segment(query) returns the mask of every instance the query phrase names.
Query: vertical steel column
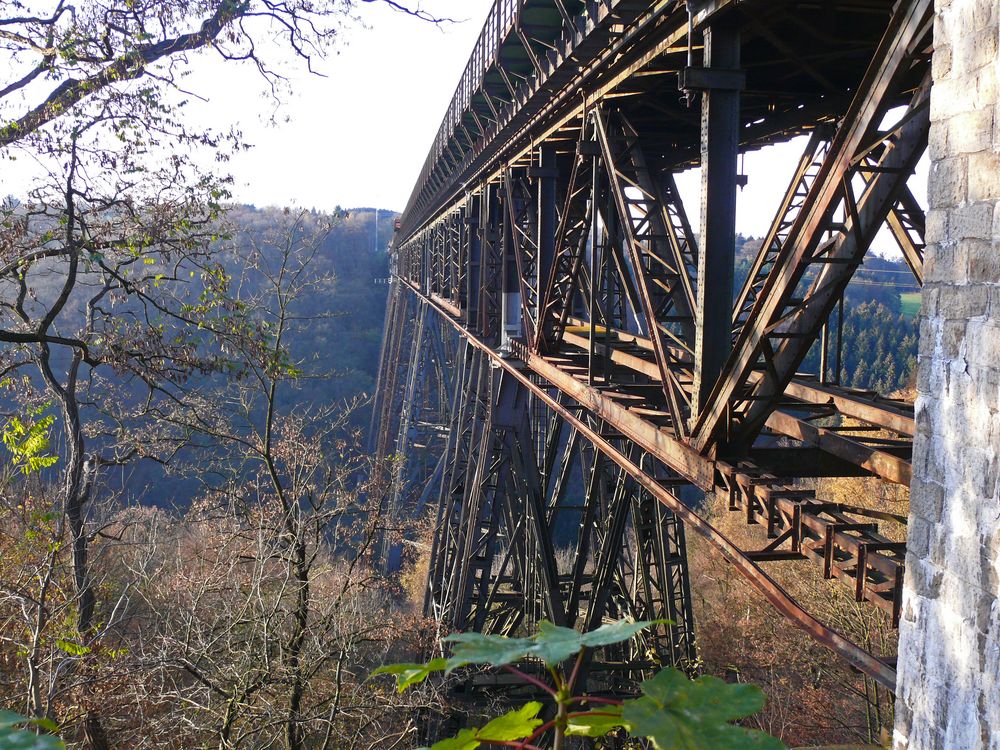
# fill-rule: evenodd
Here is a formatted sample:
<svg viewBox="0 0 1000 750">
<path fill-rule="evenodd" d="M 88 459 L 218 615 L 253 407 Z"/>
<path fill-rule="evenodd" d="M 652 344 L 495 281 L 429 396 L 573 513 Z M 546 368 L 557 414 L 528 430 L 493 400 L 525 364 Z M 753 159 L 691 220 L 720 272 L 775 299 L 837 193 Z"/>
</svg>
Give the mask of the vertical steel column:
<svg viewBox="0 0 1000 750">
<path fill-rule="evenodd" d="M 704 406 L 730 352 L 735 253 L 736 183 L 739 144 L 741 76 L 737 73 L 740 65 L 740 31 L 738 27 L 719 20 L 704 32 L 706 69 L 688 71 L 688 84 L 700 79 L 702 89 L 701 144 L 702 187 L 701 192 L 701 252 L 698 259 L 698 272 L 695 356 L 692 415 L 696 416 Z"/>
<path fill-rule="evenodd" d="M 522 288 L 518 265 L 519 242 L 518 227 L 515 223 L 517 211 L 512 167 L 507 167 L 500 190 L 502 207 L 500 248 L 502 260 L 503 276 L 502 299 L 502 328 L 500 344 L 502 349 L 506 347 L 510 338 L 520 336 L 522 329 L 521 313 L 522 295 Z"/>
<path fill-rule="evenodd" d="M 598 203 L 600 191 L 600 181 L 599 156 L 595 154 L 593 158 L 593 164 L 591 188 L 591 217 L 589 255 L 589 280 L 588 301 L 589 339 L 588 364 L 587 368 L 588 376 L 588 385 L 594 385 L 594 366 L 596 359 L 596 346 L 597 304 L 598 278 L 597 274 L 601 227 Z"/>
<path fill-rule="evenodd" d="M 469 266 L 465 274 L 465 311 L 466 319 L 472 331 L 480 332 L 482 323 L 479 314 L 481 250 L 481 239 L 479 230 L 482 196 L 477 193 L 469 196 L 465 219 L 467 224 L 468 244 L 468 260 Z"/>
<path fill-rule="evenodd" d="M 541 296 L 550 276 L 555 254 L 555 238 L 558 222 L 556 196 L 557 179 L 558 175 L 556 150 L 554 145 L 548 144 L 540 148 L 540 165 L 532 170 L 532 175 L 539 180 L 537 218 L 538 224 L 537 233 L 538 255 L 536 270 L 535 289 L 538 290 L 537 299 L 538 304 L 542 305 Z M 535 310 L 535 320 L 539 321 L 541 317 L 541 310 Z"/>
<path fill-rule="evenodd" d="M 501 333 L 503 296 L 503 276 L 504 270 L 500 234 L 500 223 L 502 215 L 498 194 L 498 185 L 494 183 L 486 183 L 483 187 L 483 196 L 481 200 L 480 238 L 481 242 L 480 326 L 483 340 L 492 345 L 499 345 Z"/>
</svg>

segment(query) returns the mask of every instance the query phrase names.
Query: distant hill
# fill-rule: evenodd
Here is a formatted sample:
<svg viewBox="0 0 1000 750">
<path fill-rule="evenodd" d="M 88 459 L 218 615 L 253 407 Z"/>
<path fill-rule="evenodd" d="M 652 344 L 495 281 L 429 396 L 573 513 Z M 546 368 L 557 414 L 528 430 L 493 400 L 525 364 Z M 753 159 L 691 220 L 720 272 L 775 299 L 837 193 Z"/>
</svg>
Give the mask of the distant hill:
<svg viewBox="0 0 1000 750">
<path fill-rule="evenodd" d="M 375 386 L 388 287 L 383 281 L 388 274 L 388 243 L 392 237 L 396 213 L 379 209 L 376 244 L 375 209 L 348 209 L 328 235 L 310 269 L 315 277 L 333 274 L 333 283 L 323 285 L 298 303 L 296 314 L 310 319 L 287 341 L 292 360 L 300 363 L 305 377 L 292 389 L 286 389 L 282 406 L 299 409 L 347 401 L 372 392 Z M 126 475 L 111 479 L 114 489 L 123 489 L 126 499 L 148 505 L 187 505 L 198 490 L 198 483 L 172 474 L 169 482 L 164 481 L 165 469 L 151 462 L 143 462 L 127 470 Z M 229 218 L 236 230 L 237 247 L 243 233 L 263 233 L 279 224 L 283 209 L 245 206 L 232 208 Z M 238 249 L 222 260 L 235 280 L 245 273 Z M 370 412 L 366 403 L 355 414 L 353 422 L 359 428 L 367 425 Z M 193 380 L 189 385 L 196 388 L 203 384 Z"/>
</svg>

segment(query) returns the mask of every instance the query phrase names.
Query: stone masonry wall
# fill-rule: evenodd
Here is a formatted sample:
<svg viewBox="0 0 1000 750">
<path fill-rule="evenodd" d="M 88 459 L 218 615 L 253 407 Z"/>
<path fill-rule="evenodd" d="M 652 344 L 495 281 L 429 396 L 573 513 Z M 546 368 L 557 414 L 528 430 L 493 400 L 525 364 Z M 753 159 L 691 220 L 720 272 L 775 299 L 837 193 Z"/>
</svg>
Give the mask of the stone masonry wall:
<svg viewBox="0 0 1000 750">
<path fill-rule="evenodd" d="M 903 616 L 900 631 L 897 710 L 894 744 L 896 750 L 1000 748 L 1000 450 L 1000 98 L 1000 0 L 937 0 L 931 112 L 928 239 L 921 319 L 913 475 Z"/>
</svg>

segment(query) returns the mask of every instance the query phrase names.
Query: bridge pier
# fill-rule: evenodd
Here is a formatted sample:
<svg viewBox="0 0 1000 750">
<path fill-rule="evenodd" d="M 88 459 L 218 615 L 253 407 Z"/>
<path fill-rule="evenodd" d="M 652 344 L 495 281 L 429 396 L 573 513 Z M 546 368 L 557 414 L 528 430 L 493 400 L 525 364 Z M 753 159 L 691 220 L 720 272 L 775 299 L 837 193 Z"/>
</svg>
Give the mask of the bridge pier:
<svg viewBox="0 0 1000 750">
<path fill-rule="evenodd" d="M 904 601 L 900 638 L 894 747 L 899 750 L 1000 748 L 1000 456 L 1000 285 L 1000 52 L 1000 11 L 995 0 L 937 0 L 931 109 L 928 241 L 919 351 L 918 396 Z"/>
</svg>

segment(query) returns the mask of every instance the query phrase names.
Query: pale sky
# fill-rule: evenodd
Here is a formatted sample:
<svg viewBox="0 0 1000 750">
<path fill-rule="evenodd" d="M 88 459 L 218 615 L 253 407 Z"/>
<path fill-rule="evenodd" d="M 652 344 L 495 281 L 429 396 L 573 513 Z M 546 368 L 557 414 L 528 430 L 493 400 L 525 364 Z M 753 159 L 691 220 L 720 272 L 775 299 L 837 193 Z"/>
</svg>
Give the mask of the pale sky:
<svg viewBox="0 0 1000 750">
<path fill-rule="evenodd" d="M 260 120 L 269 118 L 273 108 L 257 96 L 243 96 L 235 105 L 245 132 L 257 148 L 231 165 L 237 179 L 236 198 L 260 205 L 293 203 L 316 208 L 371 206 L 402 211 L 490 8 L 493 0 L 423 0 L 423 9 L 462 21 L 437 27 L 394 12 L 377 2 L 363 5 L 361 11 L 368 28 L 346 29 L 339 54 L 321 64 L 327 79 L 297 74 L 291 95 L 277 115 L 291 120 L 277 126 L 265 126 Z M 747 237 L 765 234 L 805 144 L 805 138 L 746 154 L 741 162 L 750 182 L 738 195 L 737 229 Z M 220 105 L 229 109 L 233 87 L 231 67 L 219 65 L 195 90 L 218 89 L 210 96 L 213 113 Z M 678 183 L 695 232 L 699 232 L 699 169 L 678 176 Z M 237 90 L 256 93 L 261 90 L 254 73 L 245 70 Z M 921 170 L 912 182 L 918 198 L 923 200 L 926 170 Z M 875 247 L 890 253 L 895 244 L 884 236 Z"/>
<path fill-rule="evenodd" d="M 484 22 L 493 0 L 422 0 L 422 9 L 461 21 L 437 26 L 399 13 L 378 2 L 361 4 L 359 12 L 367 28 L 353 26 L 344 30 L 337 54 L 317 64 L 325 79 L 296 70 L 291 93 L 283 95 L 284 105 L 275 113 L 255 71 L 215 63 L 187 84 L 210 100 L 205 109 L 238 117 L 242 131 L 255 148 L 229 165 L 236 179 L 235 198 L 259 205 L 294 204 L 328 210 L 338 205 L 346 207 L 373 206 L 402 211 Z M 271 114 L 290 121 L 268 125 Z"/>
</svg>

